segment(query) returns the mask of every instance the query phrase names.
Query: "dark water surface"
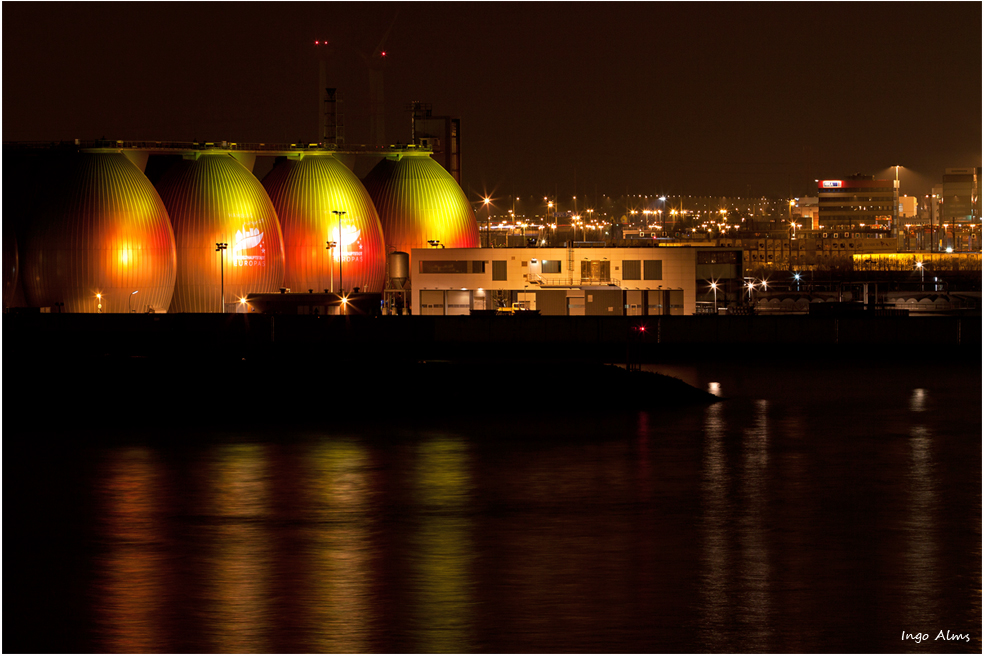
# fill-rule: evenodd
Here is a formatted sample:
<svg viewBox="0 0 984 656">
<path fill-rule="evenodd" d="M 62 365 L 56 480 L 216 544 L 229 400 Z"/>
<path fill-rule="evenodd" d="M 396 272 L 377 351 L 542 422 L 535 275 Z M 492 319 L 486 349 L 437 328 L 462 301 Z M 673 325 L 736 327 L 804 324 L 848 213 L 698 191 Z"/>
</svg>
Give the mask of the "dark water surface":
<svg viewBox="0 0 984 656">
<path fill-rule="evenodd" d="M 729 398 L 708 407 L 642 412 L 621 409 L 618 390 L 596 390 L 586 381 L 518 377 L 517 390 L 476 401 L 473 420 L 441 421 L 439 396 L 430 407 L 401 406 L 398 398 L 364 425 L 332 427 L 196 434 L 193 429 L 162 436 L 141 429 L 114 436 L 56 428 L 71 421 L 54 416 L 28 426 L 4 419 L 4 651 L 162 652 L 981 652 L 981 368 L 873 366 L 819 363 L 805 365 L 711 363 L 652 367 Z M 570 404 L 530 418 L 538 385 L 570 386 Z M 936 639 L 941 631 L 970 641 Z M 929 634 L 919 644 L 902 634 Z"/>
</svg>

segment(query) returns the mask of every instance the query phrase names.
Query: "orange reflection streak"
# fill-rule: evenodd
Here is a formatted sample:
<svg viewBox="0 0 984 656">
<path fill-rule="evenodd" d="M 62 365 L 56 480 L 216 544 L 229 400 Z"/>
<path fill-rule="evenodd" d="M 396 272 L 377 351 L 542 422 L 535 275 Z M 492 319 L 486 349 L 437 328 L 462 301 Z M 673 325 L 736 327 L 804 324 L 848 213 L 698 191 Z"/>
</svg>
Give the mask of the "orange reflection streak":
<svg viewBox="0 0 984 656">
<path fill-rule="evenodd" d="M 771 652 L 769 639 L 775 630 L 771 623 L 774 616 L 769 546 L 766 540 L 765 516 L 767 511 L 767 473 L 769 441 L 768 403 L 765 399 L 756 402 L 756 421 L 753 426 L 745 430 L 741 481 L 745 511 L 740 522 L 739 537 L 742 559 L 739 571 L 739 584 L 744 601 L 740 606 L 738 619 L 754 629 L 746 638 L 756 651 Z"/>
<path fill-rule="evenodd" d="M 472 622 L 470 612 L 474 582 L 471 569 L 473 550 L 471 539 L 472 525 L 467 513 L 471 500 L 470 457 L 465 444 L 459 439 L 443 436 L 434 440 L 420 444 L 416 453 L 415 484 L 415 505 L 421 511 L 414 549 L 421 557 L 415 560 L 416 580 L 411 589 L 416 602 L 413 614 L 417 630 L 415 650 L 427 653 L 469 651 Z"/>
<path fill-rule="evenodd" d="M 107 555 L 97 559 L 100 596 L 96 603 L 99 620 L 99 631 L 105 639 L 101 651 L 112 653 L 138 653 L 168 651 L 161 646 L 162 632 L 159 622 L 163 608 L 164 573 L 162 569 L 163 559 L 157 549 L 161 541 L 161 528 L 157 521 L 158 475 L 150 452 L 145 449 L 127 449 L 112 453 L 107 466 L 108 473 L 99 489 L 106 510 L 99 532 L 109 546 Z"/>
<path fill-rule="evenodd" d="M 905 525 L 907 536 L 905 554 L 906 585 L 905 590 L 905 619 L 909 626 L 934 626 L 945 622 L 945 618 L 940 617 L 937 600 L 941 598 L 939 564 L 939 546 L 935 538 L 934 516 L 940 512 L 938 486 L 932 451 L 933 443 L 932 434 L 924 425 L 912 426 L 909 441 L 911 452 L 908 487 L 910 497 Z M 924 390 L 914 390 L 914 396 L 923 396 Z"/>
<path fill-rule="evenodd" d="M 311 651 L 324 652 L 364 653 L 370 650 L 373 620 L 369 595 L 371 580 L 369 567 L 370 555 L 370 528 L 366 519 L 369 508 L 368 458 L 363 446 L 352 443 L 331 442 L 318 445 L 310 460 L 312 483 L 316 495 L 313 506 L 318 520 L 309 557 L 312 588 L 302 606 L 311 610 L 311 626 L 317 627 Z"/>
<path fill-rule="evenodd" d="M 705 418 L 705 450 L 702 480 L 702 491 L 704 511 L 701 526 L 704 568 L 700 589 L 703 597 L 701 627 L 706 636 L 708 649 L 713 652 L 734 652 L 734 647 L 727 638 L 730 603 L 729 594 L 731 587 L 731 564 L 728 557 L 730 550 L 730 533 L 728 518 L 732 512 L 728 494 L 730 479 L 722 441 L 727 433 L 723 404 L 713 404 L 707 408 Z"/>
<path fill-rule="evenodd" d="M 264 522 L 269 518 L 267 460 L 266 447 L 258 445 L 221 446 L 215 453 L 211 480 L 215 481 L 210 500 L 211 512 L 215 515 L 213 553 L 208 560 L 205 574 L 212 592 L 214 612 L 210 614 L 211 624 L 207 629 L 214 641 L 214 650 L 223 653 L 266 652 L 271 622 L 265 602 L 268 598 L 270 546 Z"/>
</svg>

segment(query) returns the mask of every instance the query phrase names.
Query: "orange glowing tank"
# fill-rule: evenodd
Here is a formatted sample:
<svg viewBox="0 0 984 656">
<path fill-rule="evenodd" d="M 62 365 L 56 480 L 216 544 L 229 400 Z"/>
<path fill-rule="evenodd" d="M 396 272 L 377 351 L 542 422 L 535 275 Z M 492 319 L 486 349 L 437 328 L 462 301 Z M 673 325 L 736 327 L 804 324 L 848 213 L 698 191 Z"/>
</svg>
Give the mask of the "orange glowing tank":
<svg viewBox="0 0 984 656">
<path fill-rule="evenodd" d="M 358 286 L 363 292 L 378 293 L 382 291 L 385 279 L 385 244 L 379 219 L 369 195 L 356 175 L 330 153 L 307 153 L 281 161 L 264 179 L 263 183 L 279 215 L 284 233 L 286 261 L 285 286 L 296 292 L 315 290 L 350 291 Z"/>
<path fill-rule="evenodd" d="M 174 236 L 165 207 L 153 186 L 140 169 L 118 151 L 96 150 L 53 157 L 44 168 L 44 194 L 39 195 L 37 204 L 24 219 L 20 253 L 20 267 L 26 301 L 31 307 L 51 307 L 53 311 L 96 313 L 166 311 L 174 291 L 176 260 Z"/>
<path fill-rule="evenodd" d="M 274 293 L 283 285 L 284 259 L 282 234 L 275 209 L 262 186 L 252 173 L 229 154 L 217 152 L 189 155 L 169 168 L 157 183 L 157 188 L 170 216 L 177 248 L 177 277 L 170 312 L 222 312 L 222 293 L 228 311 L 234 310 L 238 301 L 250 293 Z M 227 244 L 223 253 L 217 250 L 217 243 Z"/>
</svg>

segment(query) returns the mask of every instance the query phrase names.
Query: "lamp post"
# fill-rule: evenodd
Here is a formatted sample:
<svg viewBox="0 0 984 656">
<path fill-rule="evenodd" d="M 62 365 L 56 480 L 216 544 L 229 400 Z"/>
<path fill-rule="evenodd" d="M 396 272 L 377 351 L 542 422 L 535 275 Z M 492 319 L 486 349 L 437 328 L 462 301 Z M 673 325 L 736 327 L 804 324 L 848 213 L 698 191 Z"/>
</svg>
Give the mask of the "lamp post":
<svg viewBox="0 0 984 656">
<path fill-rule="evenodd" d="M 326 250 L 330 250 L 330 289 L 331 293 L 334 293 L 334 263 L 333 250 L 336 246 L 336 242 L 330 240 L 326 242 Z"/>
<path fill-rule="evenodd" d="M 718 287 L 717 282 L 711 281 L 710 286 L 714 293 L 714 314 L 716 317 L 717 313 L 717 300 L 716 296 Z"/>
<path fill-rule="evenodd" d="M 224 295 L 224 252 L 227 248 L 227 243 L 220 242 L 216 244 L 216 251 L 220 253 L 220 276 L 221 312 L 225 312 Z"/>
<path fill-rule="evenodd" d="M 338 231 L 339 237 L 338 241 L 339 255 L 339 288 L 340 294 L 344 294 L 344 290 L 342 274 L 342 267 L 344 254 L 342 241 L 341 222 L 342 218 L 346 213 L 346 211 L 333 210 L 332 213 L 336 216 L 338 223 Z"/>
<path fill-rule="evenodd" d="M 921 261 L 915 263 L 918 270 L 919 268 L 920 274 L 920 292 L 924 291 L 924 263 Z"/>
<path fill-rule="evenodd" d="M 138 290 L 133 290 L 128 297 L 128 313 L 132 313 L 131 304 L 132 296 L 138 293 Z"/>
<path fill-rule="evenodd" d="M 97 313 L 102 313 L 102 296 L 101 292 L 96 294 L 97 302 Z"/>
<path fill-rule="evenodd" d="M 490 219 L 490 198 L 486 196 L 483 200 L 483 203 L 487 211 L 486 230 L 486 248 L 491 247 Z"/>
</svg>

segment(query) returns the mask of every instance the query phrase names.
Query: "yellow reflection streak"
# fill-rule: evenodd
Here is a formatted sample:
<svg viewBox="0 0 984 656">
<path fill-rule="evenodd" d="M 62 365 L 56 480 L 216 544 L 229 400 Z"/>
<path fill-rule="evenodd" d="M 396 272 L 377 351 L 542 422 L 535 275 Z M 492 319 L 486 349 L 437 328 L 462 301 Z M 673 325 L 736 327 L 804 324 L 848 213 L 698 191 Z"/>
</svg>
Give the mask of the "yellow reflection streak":
<svg viewBox="0 0 984 656">
<path fill-rule="evenodd" d="M 470 651 L 472 589 L 474 585 L 471 570 L 473 547 L 471 542 L 472 524 L 466 512 L 471 502 L 470 456 L 463 440 L 443 436 L 418 445 L 414 475 L 416 505 L 420 513 L 418 533 L 415 537 L 415 550 L 420 556 L 415 562 L 415 580 L 411 590 L 416 602 L 413 614 L 418 642 L 414 650 L 429 653 L 447 652 L 458 653 Z"/>
<path fill-rule="evenodd" d="M 103 525 L 99 528 L 103 538 L 109 545 L 108 553 L 97 561 L 100 597 L 96 602 L 100 633 L 104 633 L 102 651 L 109 653 L 140 653 L 168 651 L 161 646 L 162 630 L 158 623 L 163 609 L 163 591 L 165 574 L 162 570 L 163 560 L 155 547 L 161 542 L 161 528 L 157 522 L 158 476 L 152 456 L 148 450 L 135 448 L 113 452 L 106 466 L 107 472 L 99 491 L 106 508 Z"/>
<path fill-rule="evenodd" d="M 373 625 L 370 600 L 370 529 L 367 518 L 369 507 L 368 457 L 364 447 L 353 443 L 328 442 L 317 446 L 310 458 L 310 474 L 316 495 L 315 504 L 318 522 L 309 556 L 312 576 L 312 590 L 308 592 L 305 607 L 311 609 L 312 626 L 318 627 L 312 650 L 319 652 L 364 653 L 369 651 Z"/>
</svg>

